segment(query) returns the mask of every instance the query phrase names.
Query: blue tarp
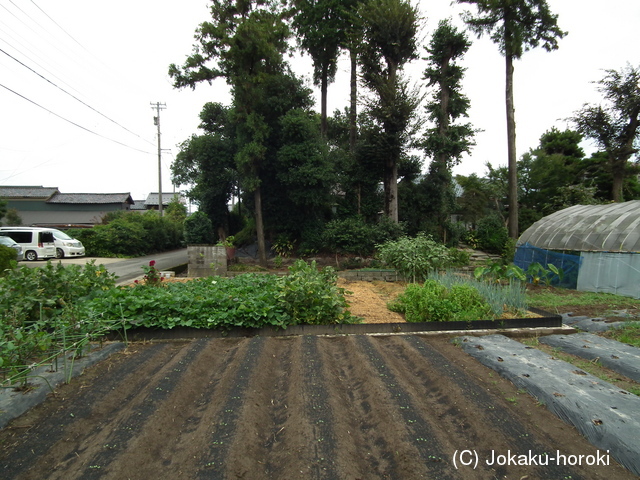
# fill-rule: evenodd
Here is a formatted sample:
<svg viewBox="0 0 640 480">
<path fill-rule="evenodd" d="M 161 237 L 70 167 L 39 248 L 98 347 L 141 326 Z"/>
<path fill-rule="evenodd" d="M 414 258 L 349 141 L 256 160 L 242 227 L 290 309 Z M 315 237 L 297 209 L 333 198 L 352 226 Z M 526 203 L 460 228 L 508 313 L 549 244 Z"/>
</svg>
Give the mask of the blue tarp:
<svg viewBox="0 0 640 480">
<path fill-rule="evenodd" d="M 550 281 L 552 285 L 566 288 L 577 289 L 578 275 L 581 263 L 581 257 L 577 255 L 565 254 L 551 251 L 539 248 L 527 243 L 517 247 L 514 259 L 514 264 L 522 269 L 526 272 L 530 265 L 537 262 L 548 270 L 548 264 L 552 264 L 563 272 L 562 280 L 556 276 Z"/>
</svg>

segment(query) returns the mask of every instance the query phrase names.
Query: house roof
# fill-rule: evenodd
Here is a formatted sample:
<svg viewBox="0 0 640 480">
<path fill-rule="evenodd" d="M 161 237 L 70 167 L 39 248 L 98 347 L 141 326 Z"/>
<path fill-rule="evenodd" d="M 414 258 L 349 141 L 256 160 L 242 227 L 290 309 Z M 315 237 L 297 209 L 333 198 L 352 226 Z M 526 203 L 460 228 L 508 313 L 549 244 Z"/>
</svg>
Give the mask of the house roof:
<svg viewBox="0 0 640 480">
<path fill-rule="evenodd" d="M 132 204 L 133 200 L 129 193 L 69 193 L 67 194 L 57 193 L 50 198 L 47 203 L 64 204 L 120 204 L 125 203 Z"/>
<path fill-rule="evenodd" d="M 640 252 L 640 199 L 628 202 L 603 205 L 577 205 L 561 210 L 543 218 L 527 229 L 519 238 L 518 245 L 528 243 L 537 247 L 552 250 L 620 252 Z"/>
<path fill-rule="evenodd" d="M 131 205 L 130 210 L 146 210 L 145 204 L 145 200 L 143 198 L 142 200 L 138 199 L 139 200 L 134 200 L 134 203 Z"/>
<path fill-rule="evenodd" d="M 48 199 L 60 191 L 55 187 L 31 186 L 0 186 L 0 198 L 13 199 Z"/>
<path fill-rule="evenodd" d="M 159 193 L 155 192 L 151 192 L 147 197 L 144 203 L 147 206 L 159 206 Z M 178 197 L 183 203 L 183 197 L 178 193 L 173 193 L 163 192 L 162 198 L 162 202 L 163 206 L 168 205 L 174 197 Z"/>
</svg>

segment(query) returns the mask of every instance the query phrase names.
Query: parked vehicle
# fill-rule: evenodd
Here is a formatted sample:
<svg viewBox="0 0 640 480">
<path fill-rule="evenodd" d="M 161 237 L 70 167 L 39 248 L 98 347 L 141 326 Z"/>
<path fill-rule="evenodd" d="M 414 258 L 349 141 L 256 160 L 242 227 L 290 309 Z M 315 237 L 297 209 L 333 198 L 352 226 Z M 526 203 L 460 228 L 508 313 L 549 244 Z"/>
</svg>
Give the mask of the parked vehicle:
<svg viewBox="0 0 640 480">
<path fill-rule="evenodd" d="M 24 258 L 29 261 L 34 261 L 40 259 L 56 258 L 56 253 L 55 238 L 51 229 L 27 227 L 0 227 L 0 236 L 8 237 L 12 239 L 21 246 L 23 250 Z"/>
<path fill-rule="evenodd" d="M 61 259 L 66 257 L 81 256 L 85 256 L 85 248 L 80 241 L 69 236 L 65 233 L 57 229 L 50 228 L 30 227 L 0 227 L 0 234 L 4 231 L 45 231 L 53 233 L 55 248 L 55 258 Z"/>
<path fill-rule="evenodd" d="M 0 236 L 0 244 L 9 247 L 13 248 L 16 250 L 17 254 L 16 260 L 19 261 L 23 260 L 24 258 L 22 246 L 21 246 L 11 238 L 10 237 Z"/>
<path fill-rule="evenodd" d="M 61 258 L 73 256 L 85 256 L 85 248 L 80 241 L 71 237 L 65 233 L 59 230 L 51 229 L 55 238 L 56 252 L 56 258 Z"/>
</svg>

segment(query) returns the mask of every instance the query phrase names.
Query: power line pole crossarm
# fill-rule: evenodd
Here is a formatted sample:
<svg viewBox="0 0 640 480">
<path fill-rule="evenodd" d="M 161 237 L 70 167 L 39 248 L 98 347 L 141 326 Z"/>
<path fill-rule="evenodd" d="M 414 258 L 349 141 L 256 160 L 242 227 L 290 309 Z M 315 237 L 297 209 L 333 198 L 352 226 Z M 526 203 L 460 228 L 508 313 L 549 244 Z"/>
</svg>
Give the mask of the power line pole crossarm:
<svg viewBox="0 0 640 480">
<path fill-rule="evenodd" d="M 151 102 L 152 109 L 156 109 L 156 115 L 154 118 L 154 123 L 157 127 L 157 145 L 158 167 L 158 191 L 159 211 L 159 215 L 163 216 L 162 184 L 161 163 L 161 140 L 160 117 L 160 111 L 167 108 L 165 103 L 155 102 L 156 103 Z"/>
</svg>

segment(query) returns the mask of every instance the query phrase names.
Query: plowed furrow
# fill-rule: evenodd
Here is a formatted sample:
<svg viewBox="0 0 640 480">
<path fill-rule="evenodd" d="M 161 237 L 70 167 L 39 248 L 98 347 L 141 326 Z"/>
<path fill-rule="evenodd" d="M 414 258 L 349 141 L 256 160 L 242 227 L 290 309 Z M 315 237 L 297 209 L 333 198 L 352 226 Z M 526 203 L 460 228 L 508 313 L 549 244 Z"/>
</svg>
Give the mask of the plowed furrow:
<svg viewBox="0 0 640 480">
<path fill-rule="evenodd" d="M 120 420 L 118 428 L 112 430 L 110 435 L 106 437 L 101 449 L 89 458 L 81 458 L 85 461 L 86 468 L 82 476 L 83 480 L 89 480 L 103 477 L 105 472 L 109 473 L 109 465 L 118 455 L 129 447 L 129 442 L 145 430 L 147 422 L 153 422 L 154 413 L 163 404 L 179 383 L 184 369 L 188 367 L 207 345 L 207 340 L 201 339 L 185 345 L 177 355 L 153 376 L 149 380 L 145 394 L 131 400 L 136 403 L 127 417 Z M 154 424 L 153 429 L 157 428 Z"/>
<path fill-rule="evenodd" d="M 131 346 L 131 355 L 120 356 L 113 369 L 103 381 L 91 381 L 91 388 L 82 391 L 81 400 L 68 405 L 64 403 L 64 398 L 60 399 L 61 406 L 56 415 L 48 418 L 38 418 L 22 446 L 16 449 L 11 461 L 2 472 L 8 478 L 15 477 L 41 479 L 41 471 L 50 472 L 51 478 L 55 478 L 56 470 L 76 461 L 87 449 L 93 439 L 104 431 L 109 431 L 108 423 L 118 412 L 111 399 L 117 397 L 123 403 L 131 400 L 145 388 L 141 381 L 132 378 L 142 379 L 155 374 L 176 352 L 175 346 L 168 344 L 158 344 L 138 349 Z M 57 453 L 54 457 L 48 453 L 55 447 Z M 20 421 L 28 421 L 29 415 Z M 32 414 L 37 415 L 37 408 Z M 79 382 L 85 381 L 81 376 Z M 44 437 L 47 442 L 41 442 Z M 113 363 L 110 358 L 109 364 Z"/>
<path fill-rule="evenodd" d="M 411 394 L 392 369 L 383 355 L 378 350 L 370 336 L 357 336 L 356 342 L 366 355 L 392 398 L 401 419 L 405 424 L 410 436 L 409 440 L 419 452 L 419 462 L 429 471 L 429 477 L 446 478 L 455 478 L 448 462 L 449 454 L 443 448 L 436 433 L 436 428 L 432 419 L 427 415 L 422 414 L 416 401 L 412 400 Z"/>
<path fill-rule="evenodd" d="M 444 413 L 437 418 L 446 426 L 442 431 L 456 432 L 455 441 L 450 448 L 457 449 L 476 449 L 482 458 L 490 458 L 492 450 L 502 453 L 509 450 L 516 452 L 551 452 L 554 447 L 545 439 L 537 435 L 517 414 L 510 410 L 504 399 L 488 392 L 477 379 L 469 376 L 465 371 L 453 364 L 451 360 L 430 345 L 428 340 L 413 336 L 402 337 L 402 342 L 393 342 L 396 355 L 406 366 L 416 366 L 413 356 L 417 352 L 430 371 L 439 378 L 452 379 L 447 389 L 449 399 L 455 399 L 457 408 Z M 555 478 L 577 478 L 581 476 L 575 470 L 567 466 L 551 464 L 544 471 Z M 517 474 L 518 469 L 511 465 L 507 467 L 495 465 L 491 470 L 498 476 L 503 476 Z M 522 469 L 522 475 L 530 474 L 530 469 Z M 420 371 L 412 367 L 417 377 L 421 377 Z M 485 439 L 488 435 L 492 440 L 489 445 Z M 466 412 L 473 412 L 472 417 Z"/>
<path fill-rule="evenodd" d="M 225 479 L 225 466 L 230 445 L 233 439 L 244 404 L 246 391 L 253 373 L 260 374 L 254 368 L 265 344 L 265 339 L 261 337 L 255 337 L 247 341 L 248 345 L 228 390 L 222 403 L 222 407 L 216 417 L 216 423 L 213 427 L 213 431 L 207 440 L 206 447 L 203 456 L 199 459 L 200 465 L 196 477 L 202 479 Z"/>
<path fill-rule="evenodd" d="M 193 478 L 201 463 L 197 459 L 203 455 L 227 391 L 230 387 L 230 380 L 235 379 L 236 359 L 250 343 L 243 339 L 207 340 L 205 346 L 190 364 L 185 364 L 183 358 L 172 368 L 180 377 L 179 382 L 165 401 L 160 404 L 148 422 L 151 426 L 142 430 L 113 463 L 108 470 L 109 474 L 106 478 L 150 479 L 161 468 L 166 478 Z M 167 439 L 163 442 L 157 442 L 158 437 Z"/>
<path fill-rule="evenodd" d="M 318 336 L 303 336 L 302 341 L 302 387 L 301 396 L 305 412 L 304 417 L 311 429 L 311 436 L 308 440 L 307 448 L 311 454 L 310 464 L 306 473 L 310 478 L 319 479 L 334 479 L 339 478 L 335 466 L 336 450 L 333 428 L 334 420 L 328 399 L 327 380 L 324 376 L 322 358 L 319 351 L 320 346 Z"/>
<path fill-rule="evenodd" d="M 322 357 L 324 366 L 327 390 L 330 394 L 330 400 L 335 420 L 334 428 L 337 444 L 338 463 L 347 469 L 340 472 L 340 478 L 352 478 L 383 479 L 401 478 L 405 479 L 424 478 L 427 472 L 417 460 L 421 452 L 406 440 L 411 434 L 402 420 L 399 407 L 388 390 L 379 372 L 371 362 L 368 355 L 356 342 L 354 337 L 322 338 Z"/>
<path fill-rule="evenodd" d="M 227 455 L 226 468 L 226 478 L 248 478 L 257 479 L 286 478 L 288 473 L 305 469 L 309 462 L 306 448 L 301 448 L 298 440 L 304 431 L 304 422 L 300 421 L 303 411 L 297 405 L 301 393 L 300 372 L 301 338 L 267 338 L 263 354 L 258 358 L 254 368 L 254 373 L 246 390 L 244 406 L 241 416 L 250 420 L 238 423 L 233 442 Z"/>
</svg>

